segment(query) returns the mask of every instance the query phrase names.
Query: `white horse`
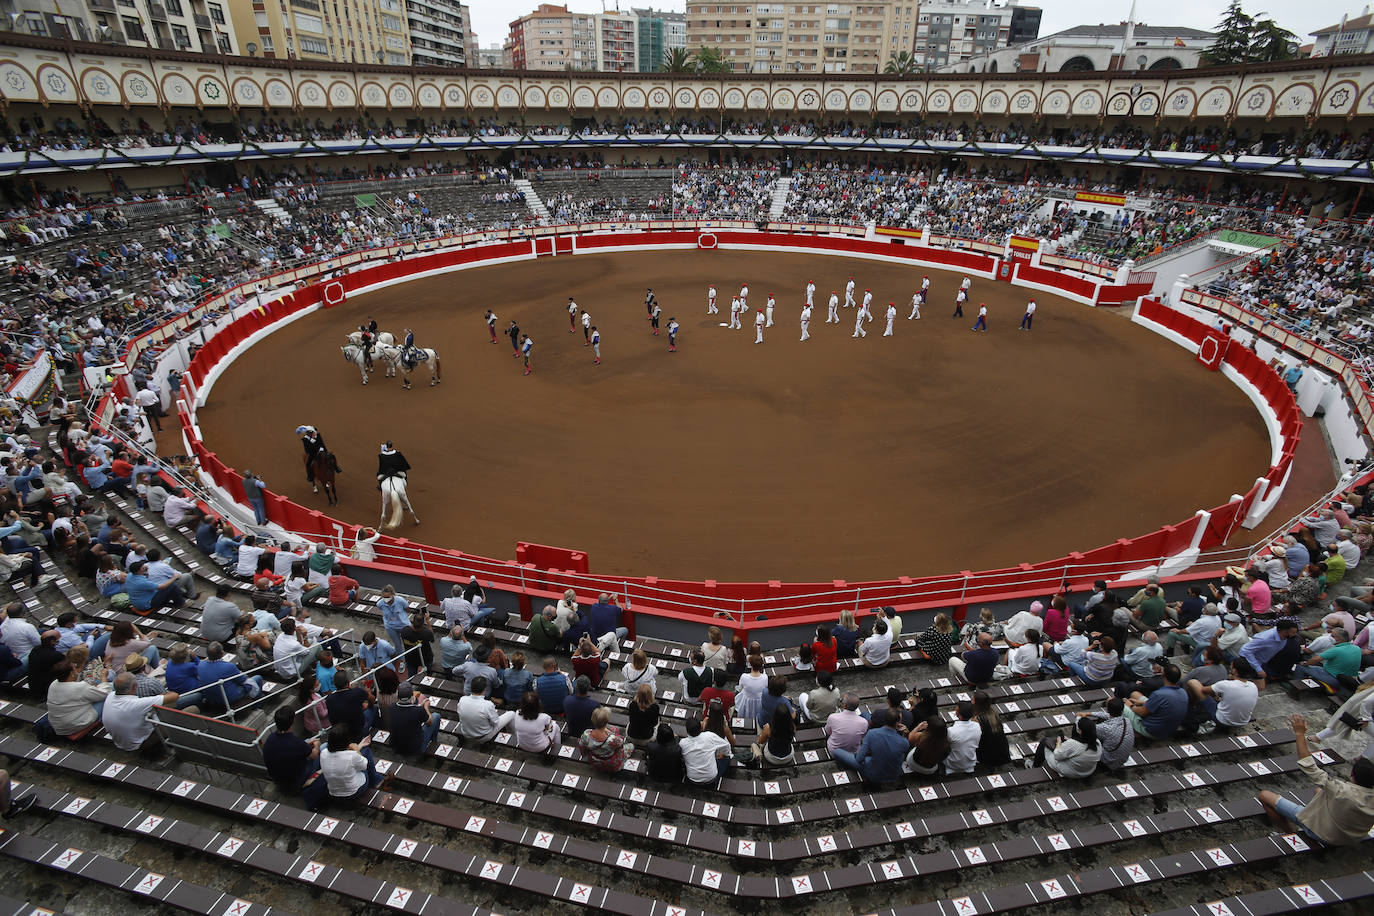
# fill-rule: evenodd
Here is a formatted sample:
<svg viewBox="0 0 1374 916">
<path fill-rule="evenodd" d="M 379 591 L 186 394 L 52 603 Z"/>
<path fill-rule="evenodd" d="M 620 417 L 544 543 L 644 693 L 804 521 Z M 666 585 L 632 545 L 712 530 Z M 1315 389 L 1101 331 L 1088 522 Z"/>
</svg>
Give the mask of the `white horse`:
<svg viewBox="0 0 1374 916">
<path fill-rule="evenodd" d="M 406 490 L 406 478 L 397 476 L 388 476 L 381 481 L 382 502 L 381 519 L 381 528 L 393 529 L 399 526 L 403 520 L 404 510 L 409 510 L 417 527 L 420 522 L 409 501 Z"/>
<path fill-rule="evenodd" d="M 407 366 L 402 358 L 402 348 L 396 346 L 378 347 L 377 352 L 389 363 L 388 375 L 394 374 L 394 368 L 400 368 L 403 376 L 403 388 L 407 389 L 411 387 L 410 376 L 413 369 Z M 441 370 L 439 357 L 434 349 L 415 348 L 415 352 L 422 357 L 416 364 L 415 368 L 422 366 L 427 367 L 431 373 L 430 386 L 435 386 L 441 382 Z"/>
<path fill-rule="evenodd" d="M 346 360 L 358 366 L 364 386 L 368 383 L 368 368 L 364 351 L 360 345 L 348 344 L 341 348 Z M 386 376 L 390 377 L 395 375 L 395 368 L 391 362 L 386 360 L 385 371 Z"/>
<path fill-rule="evenodd" d="M 378 346 L 384 345 L 389 346 L 394 344 L 394 336 L 388 332 L 379 332 L 376 336 L 374 343 L 374 349 Z M 357 346 L 361 346 L 362 342 L 362 331 L 354 331 L 349 334 L 347 338 L 349 342 Z"/>
</svg>

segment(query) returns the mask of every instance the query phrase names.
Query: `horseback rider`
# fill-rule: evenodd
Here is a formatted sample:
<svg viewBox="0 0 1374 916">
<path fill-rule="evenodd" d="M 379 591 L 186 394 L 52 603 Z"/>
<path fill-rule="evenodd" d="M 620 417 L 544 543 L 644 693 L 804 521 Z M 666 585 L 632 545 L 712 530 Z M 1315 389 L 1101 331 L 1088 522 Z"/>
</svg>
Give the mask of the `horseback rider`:
<svg viewBox="0 0 1374 916">
<path fill-rule="evenodd" d="M 314 483 L 313 467 L 317 456 L 320 452 L 333 456 L 329 452 L 321 435 L 313 426 L 302 425 L 297 427 L 296 432 L 301 438 L 304 448 L 308 482 Z M 340 470 L 338 466 L 337 457 L 334 457 L 333 463 L 336 474 Z"/>
<path fill-rule="evenodd" d="M 388 440 L 381 447 L 377 475 L 378 487 L 380 491 L 382 482 L 386 479 L 392 477 L 398 477 L 403 480 L 407 479 L 407 473 L 411 468 L 402 453 L 395 449 L 392 442 Z"/>
<path fill-rule="evenodd" d="M 372 321 L 369 325 L 359 325 L 360 345 L 363 351 L 365 367 L 370 371 L 373 369 L 372 352 L 376 336 L 376 322 Z"/>
<path fill-rule="evenodd" d="M 404 341 L 402 347 L 402 359 L 408 372 L 412 370 L 424 357 L 414 343 L 414 335 L 412 330 L 408 327 L 404 329 L 405 333 Z"/>
</svg>

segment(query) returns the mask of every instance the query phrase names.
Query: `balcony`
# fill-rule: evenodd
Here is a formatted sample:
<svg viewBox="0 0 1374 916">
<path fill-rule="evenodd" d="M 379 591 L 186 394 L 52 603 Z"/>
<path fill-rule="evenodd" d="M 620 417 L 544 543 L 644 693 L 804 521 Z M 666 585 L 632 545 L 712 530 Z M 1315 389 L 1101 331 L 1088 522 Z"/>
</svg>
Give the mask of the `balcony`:
<svg viewBox="0 0 1374 916">
<path fill-rule="evenodd" d="M 114 0 L 88 0 L 88 5 L 91 10 L 107 12 L 117 12 L 117 8 Z"/>
<path fill-rule="evenodd" d="M 316 12 L 321 12 L 321 4 L 316 0 L 291 0 L 291 6 Z"/>
<path fill-rule="evenodd" d="M 148 4 L 151 19 L 166 21 L 168 17 L 164 4 L 153 2 Z"/>
<path fill-rule="evenodd" d="M 197 28 L 206 29 L 211 29 L 212 27 L 211 21 L 209 15 L 195 14 L 193 16 L 193 20 Z"/>
</svg>

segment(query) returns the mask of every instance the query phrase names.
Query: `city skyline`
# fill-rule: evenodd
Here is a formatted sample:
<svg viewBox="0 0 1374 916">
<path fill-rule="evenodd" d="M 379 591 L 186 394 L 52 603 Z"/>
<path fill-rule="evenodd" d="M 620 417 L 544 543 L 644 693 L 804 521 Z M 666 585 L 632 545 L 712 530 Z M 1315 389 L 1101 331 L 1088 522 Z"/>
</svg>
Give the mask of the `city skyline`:
<svg viewBox="0 0 1374 916">
<path fill-rule="evenodd" d="M 1242 7 L 1252 15 L 1262 14 L 1298 35 L 1301 42 L 1307 44 L 1311 31 L 1341 22 L 1343 14 L 1353 18 L 1362 14 L 1366 4 L 1345 3 L 1337 0 L 1243 0 Z M 1153 0 L 1137 4 L 1137 21 L 1159 26 L 1181 26 L 1208 30 L 1215 29 L 1226 3 L 1199 4 L 1191 0 Z M 473 31 L 482 46 L 505 43 L 510 22 L 533 11 L 539 4 L 539 0 L 513 4 L 507 0 L 475 0 L 468 4 Z M 1040 32 L 1044 36 L 1079 25 L 1090 24 L 1094 16 L 1084 12 L 1082 4 L 1061 0 L 1028 0 L 1021 5 L 1038 6 L 1044 11 Z M 1093 7 L 1097 21 L 1106 24 L 1124 21 L 1130 13 L 1130 0 L 1117 0 Z M 648 7 L 671 12 L 685 12 L 685 0 L 662 0 L 650 4 L 621 0 L 620 9 L 627 11 L 632 7 Z M 572 12 L 595 13 L 604 11 L 602 0 L 559 0 L 558 5 L 567 5 Z M 603 5 L 607 11 L 616 9 L 613 0 Z"/>
</svg>

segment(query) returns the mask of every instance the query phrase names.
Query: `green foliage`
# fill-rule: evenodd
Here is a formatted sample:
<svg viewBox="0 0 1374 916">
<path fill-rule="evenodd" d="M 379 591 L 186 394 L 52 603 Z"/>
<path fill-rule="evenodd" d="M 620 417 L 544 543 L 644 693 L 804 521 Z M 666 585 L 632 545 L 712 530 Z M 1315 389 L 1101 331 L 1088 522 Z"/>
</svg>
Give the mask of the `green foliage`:
<svg viewBox="0 0 1374 916">
<path fill-rule="evenodd" d="M 909 75 L 919 72 L 921 68 L 912 52 L 908 51 L 893 52 L 886 63 L 883 72 L 887 74 Z"/>
<path fill-rule="evenodd" d="M 1221 65 L 1289 60 L 1296 57 L 1299 43 L 1297 36 L 1280 26 L 1271 18 L 1261 18 L 1248 14 L 1241 8 L 1240 0 L 1231 0 L 1217 27 L 1217 37 L 1204 53 L 1206 63 Z"/>
<path fill-rule="evenodd" d="M 659 71 L 671 73 L 684 73 L 691 72 L 694 68 L 694 60 L 691 54 L 684 48 L 672 48 L 665 51 L 663 58 L 660 62 Z"/>
</svg>

